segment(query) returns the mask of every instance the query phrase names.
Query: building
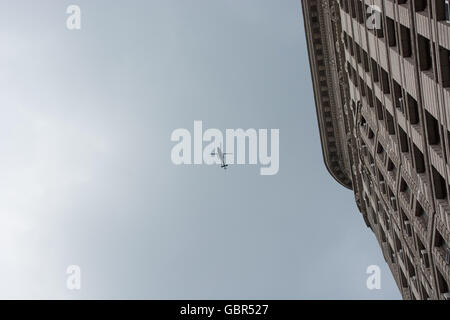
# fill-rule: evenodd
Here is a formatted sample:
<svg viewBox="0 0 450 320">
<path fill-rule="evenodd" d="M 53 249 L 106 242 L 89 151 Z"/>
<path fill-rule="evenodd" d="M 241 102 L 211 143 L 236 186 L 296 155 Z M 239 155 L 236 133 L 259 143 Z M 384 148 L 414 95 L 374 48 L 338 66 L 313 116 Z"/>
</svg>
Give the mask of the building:
<svg viewBox="0 0 450 320">
<path fill-rule="evenodd" d="M 450 299 L 450 185 L 450 6 L 447 0 L 304 0 L 302 4 L 318 120 L 325 164 L 334 179 L 354 192 L 357 205 L 367 226 L 373 230 L 404 299 Z"/>
</svg>

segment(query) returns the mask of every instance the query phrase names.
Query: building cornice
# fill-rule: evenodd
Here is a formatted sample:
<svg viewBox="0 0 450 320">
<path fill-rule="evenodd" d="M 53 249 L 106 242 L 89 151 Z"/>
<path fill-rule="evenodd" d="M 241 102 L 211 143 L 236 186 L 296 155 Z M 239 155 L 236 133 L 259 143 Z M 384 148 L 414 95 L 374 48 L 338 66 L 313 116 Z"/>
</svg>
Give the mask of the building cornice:
<svg viewBox="0 0 450 320">
<path fill-rule="evenodd" d="M 343 76 L 338 74 L 336 65 L 341 60 L 337 57 L 333 46 L 334 34 L 330 33 L 330 26 L 326 26 L 325 23 L 331 24 L 336 22 L 332 20 L 330 11 L 328 5 L 328 1 L 308 0 L 302 2 L 307 43 L 317 116 L 324 160 L 327 169 L 336 181 L 347 188 L 352 189 L 352 178 L 348 158 L 346 128 L 339 128 L 339 124 L 344 125 L 344 121 L 340 121 L 342 116 L 343 105 L 345 102 L 340 95 L 340 88 L 341 84 L 339 78 Z"/>
</svg>

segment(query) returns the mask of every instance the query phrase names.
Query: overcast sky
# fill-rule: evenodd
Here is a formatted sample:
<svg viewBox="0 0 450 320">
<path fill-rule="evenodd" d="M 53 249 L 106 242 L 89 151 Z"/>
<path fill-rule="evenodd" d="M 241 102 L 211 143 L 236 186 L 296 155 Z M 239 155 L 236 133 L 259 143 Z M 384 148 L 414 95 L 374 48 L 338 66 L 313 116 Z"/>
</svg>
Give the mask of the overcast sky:
<svg viewBox="0 0 450 320">
<path fill-rule="evenodd" d="M 374 236 L 358 213 L 352 193 L 336 183 L 326 170 L 322 157 L 299 0 L 191 0 L 73 1 L 51 0 L 0 0 L 0 298 L 40 298 L 269 299 L 399 299 L 400 295 Z M 175 166 L 171 161 L 171 133 L 180 127 L 193 131 L 194 120 L 202 120 L 205 128 L 255 128 L 280 129 L 280 170 L 276 176 L 261 176 L 257 165 L 232 166 L 226 172 L 215 166 Z M 82 12 L 82 30 L 70 31 L 66 28 L 66 8 L 71 4 L 80 5 Z M 66 289 L 66 267 L 79 264 L 82 271 L 82 288 L 78 292 Z M 368 265 L 379 265 L 382 270 L 381 290 L 370 291 L 366 287 Z"/>
</svg>

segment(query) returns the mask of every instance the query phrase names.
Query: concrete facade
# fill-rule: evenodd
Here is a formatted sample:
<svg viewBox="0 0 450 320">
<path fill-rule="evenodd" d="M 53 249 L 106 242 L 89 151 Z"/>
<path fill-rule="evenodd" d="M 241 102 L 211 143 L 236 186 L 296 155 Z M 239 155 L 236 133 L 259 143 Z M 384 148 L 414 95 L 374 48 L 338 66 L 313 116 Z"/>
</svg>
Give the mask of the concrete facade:
<svg viewBox="0 0 450 320">
<path fill-rule="evenodd" d="M 367 226 L 373 230 L 404 299 L 450 299 L 450 55 L 450 5 L 448 0 L 303 0 L 302 4 L 320 134 L 325 164 L 334 179 L 354 192 L 356 203 Z"/>
</svg>

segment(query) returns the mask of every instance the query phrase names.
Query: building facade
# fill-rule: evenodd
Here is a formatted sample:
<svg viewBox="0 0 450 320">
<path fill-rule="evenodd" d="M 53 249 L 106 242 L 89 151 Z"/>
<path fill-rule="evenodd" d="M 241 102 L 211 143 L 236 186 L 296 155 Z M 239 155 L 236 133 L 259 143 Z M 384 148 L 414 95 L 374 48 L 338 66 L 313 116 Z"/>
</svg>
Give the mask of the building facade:
<svg viewBox="0 0 450 320">
<path fill-rule="evenodd" d="M 450 83 L 450 5 L 448 0 L 302 0 L 304 20 L 319 127 L 325 165 L 333 177 L 342 185 L 353 190 L 357 206 L 367 226 L 373 230 L 404 299 L 450 299 Z"/>
</svg>

